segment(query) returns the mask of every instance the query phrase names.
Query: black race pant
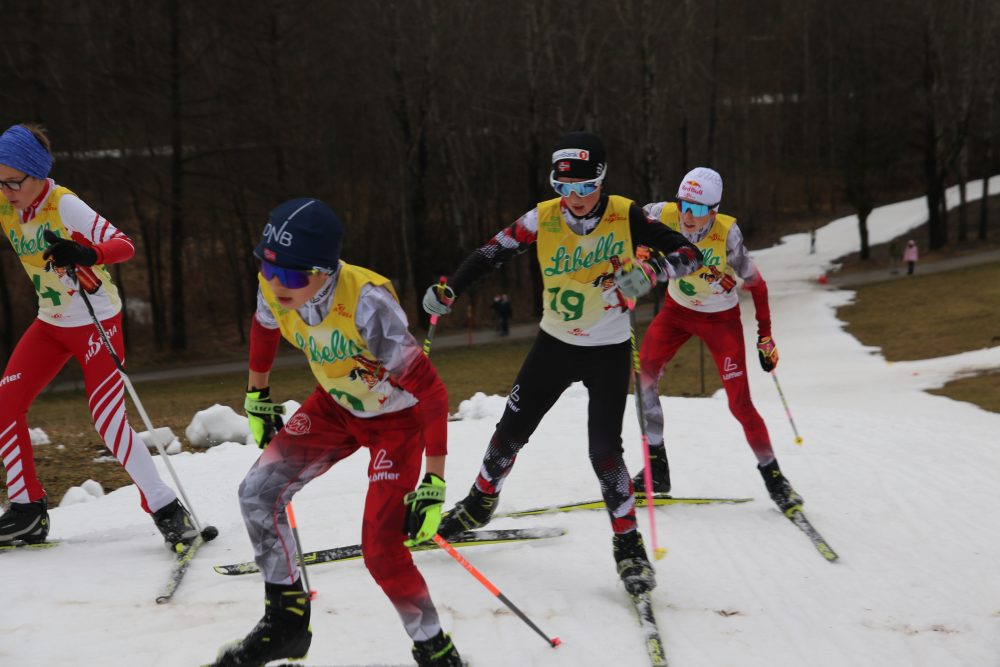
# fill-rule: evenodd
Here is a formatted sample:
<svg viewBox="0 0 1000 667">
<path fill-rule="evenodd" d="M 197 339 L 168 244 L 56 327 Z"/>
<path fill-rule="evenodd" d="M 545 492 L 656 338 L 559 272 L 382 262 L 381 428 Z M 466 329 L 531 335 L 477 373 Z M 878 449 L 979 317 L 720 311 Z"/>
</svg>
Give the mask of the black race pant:
<svg viewBox="0 0 1000 667">
<path fill-rule="evenodd" d="M 590 460 L 597 476 L 615 533 L 627 532 L 635 528 L 634 498 L 631 481 L 622 456 L 621 431 L 629 381 L 631 348 L 629 342 L 595 347 L 583 347 L 564 343 L 541 331 L 520 370 L 508 398 L 505 410 L 488 447 L 476 485 L 484 493 L 498 493 L 520 450 L 527 442 L 544 416 L 571 383 L 581 380 L 589 393 L 587 428 Z"/>
</svg>

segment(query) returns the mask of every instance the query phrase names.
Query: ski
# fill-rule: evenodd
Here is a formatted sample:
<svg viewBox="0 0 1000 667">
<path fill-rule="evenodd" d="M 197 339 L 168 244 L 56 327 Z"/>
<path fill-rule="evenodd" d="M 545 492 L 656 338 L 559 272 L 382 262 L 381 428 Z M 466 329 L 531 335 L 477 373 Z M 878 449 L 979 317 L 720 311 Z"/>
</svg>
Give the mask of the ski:
<svg viewBox="0 0 1000 667">
<path fill-rule="evenodd" d="M 590 510 L 605 509 L 605 504 L 603 500 L 593 500 L 573 503 L 540 507 L 497 514 L 494 518 L 531 516 L 543 514 L 574 511 L 579 510 Z M 667 494 L 654 494 L 654 506 L 673 505 L 733 504 L 751 502 L 753 498 L 685 497 L 672 497 Z M 647 502 L 644 494 L 636 492 L 636 507 L 645 507 Z"/>
<path fill-rule="evenodd" d="M 654 614 L 651 593 L 647 591 L 643 593 L 629 594 L 641 628 L 648 656 L 652 667 L 667 667 L 667 662 L 663 643 Z"/>
<path fill-rule="evenodd" d="M 177 555 L 166 584 L 156 598 L 156 604 L 162 604 L 170 601 L 184 577 L 190 565 L 193 558 L 196 553 L 204 543 L 204 538 L 199 534 L 186 549 Z"/>
<path fill-rule="evenodd" d="M 412 667 L 412 663 L 402 664 L 404 663 L 353 663 L 344 665 L 339 664 L 335 667 Z M 314 667 L 311 665 L 303 665 L 298 662 L 287 662 L 285 663 L 278 663 L 273 667 Z M 463 659 L 462 662 L 463 667 L 467 667 L 470 663 Z M 202 667 L 214 667 L 211 665 L 205 665 Z M 323 665 L 322 667 L 332 667 L 328 665 Z M 318 665 L 315 667 L 321 667 Z"/>
<path fill-rule="evenodd" d="M 34 550 L 42 550 L 51 548 L 57 546 L 62 542 L 58 540 L 35 543 L 29 543 L 22 541 L 17 541 L 0 544 L 0 552 L 4 552 L 13 551 L 21 549 Z"/>
<path fill-rule="evenodd" d="M 353 663 L 344 665 L 339 664 L 335 667 L 412 667 L 412 663 L 402 664 L 404 663 Z M 273 667 L 314 667 L 310 665 L 303 665 L 297 662 L 287 662 L 285 663 L 278 663 Z M 468 667 L 469 662 L 463 659 L 462 662 L 463 667 Z M 213 667 L 210 665 L 206 665 L 202 667 Z M 332 666 L 325 665 L 321 667 L 332 667 Z"/>
<path fill-rule="evenodd" d="M 785 516 L 806 535 L 807 535 L 820 555 L 830 562 L 834 562 L 838 560 L 839 556 L 829 545 L 825 539 L 814 527 L 804 514 L 800 506 L 796 505 L 785 512 Z"/>
<path fill-rule="evenodd" d="M 448 540 L 451 545 L 457 548 L 551 538 L 565 534 L 565 529 L 557 528 L 534 528 L 532 529 L 509 529 L 468 531 L 457 534 Z M 305 553 L 303 559 L 306 566 L 332 562 L 338 562 L 362 558 L 361 546 L 356 544 Z M 255 573 L 259 571 L 255 562 L 245 562 L 240 564 L 218 565 L 214 567 L 215 571 L 224 575 L 239 575 Z M 437 545 L 433 542 L 410 548 L 412 552 L 438 549 Z"/>
</svg>

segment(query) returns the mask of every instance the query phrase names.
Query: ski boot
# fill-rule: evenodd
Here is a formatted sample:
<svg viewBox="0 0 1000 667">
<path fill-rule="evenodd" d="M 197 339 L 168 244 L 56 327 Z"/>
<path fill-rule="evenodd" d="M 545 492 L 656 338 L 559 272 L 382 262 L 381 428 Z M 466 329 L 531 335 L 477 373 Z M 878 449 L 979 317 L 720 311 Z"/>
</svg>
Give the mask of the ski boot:
<svg viewBox="0 0 1000 667">
<path fill-rule="evenodd" d="M 155 512 L 152 516 L 155 524 L 164 538 L 167 548 L 178 553 L 183 552 L 185 548 L 193 542 L 198 535 L 198 530 L 194 525 L 188 512 L 177 498 L 170 503 Z"/>
<path fill-rule="evenodd" d="M 652 474 L 653 492 L 659 494 L 669 494 L 671 486 L 669 466 L 665 446 L 649 446 L 650 469 Z M 644 468 L 632 479 L 636 494 L 645 494 Z"/>
<path fill-rule="evenodd" d="M 267 663 L 278 659 L 295 660 L 305 658 L 311 644 L 312 634 L 310 624 L 310 602 L 300 580 L 291 585 L 265 583 L 265 612 L 263 617 L 244 639 L 232 643 L 224 647 L 212 667 L 262 667 Z"/>
<path fill-rule="evenodd" d="M 783 513 L 787 513 L 791 510 L 800 506 L 805 502 L 802 498 L 792 487 L 780 470 L 776 459 L 765 465 L 758 467 L 771 498 Z"/>
<path fill-rule="evenodd" d="M 495 510 L 500 493 L 486 494 L 480 491 L 474 484 L 468 495 L 443 516 L 437 533 L 446 539 L 459 533 L 484 526 L 490 521 Z"/>
<path fill-rule="evenodd" d="M 42 543 L 48 535 L 50 525 L 47 510 L 47 497 L 44 496 L 38 500 L 27 503 L 10 503 L 10 507 L 0 518 L 0 543 L 9 543 L 18 540 L 31 544 Z"/>
<path fill-rule="evenodd" d="M 614 557 L 617 563 L 617 570 L 627 590 L 631 594 L 645 593 L 656 587 L 655 573 L 647 557 L 642 537 L 636 529 L 627 533 L 614 535 L 613 540 Z"/>
<path fill-rule="evenodd" d="M 442 629 L 434 638 L 414 642 L 412 653 L 418 667 L 462 667 L 463 663 L 449 635 L 445 634 Z"/>
</svg>

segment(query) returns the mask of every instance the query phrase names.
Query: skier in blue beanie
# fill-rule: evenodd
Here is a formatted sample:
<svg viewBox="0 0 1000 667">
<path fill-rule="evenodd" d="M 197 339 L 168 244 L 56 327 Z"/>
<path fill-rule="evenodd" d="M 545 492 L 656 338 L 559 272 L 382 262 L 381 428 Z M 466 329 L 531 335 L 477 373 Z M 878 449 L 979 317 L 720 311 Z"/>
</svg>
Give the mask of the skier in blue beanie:
<svg viewBox="0 0 1000 667">
<path fill-rule="evenodd" d="M 254 438 L 264 451 L 246 476 L 239 491 L 242 512 L 265 583 L 265 615 L 245 638 L 223 649 L 216 666 L 260 665 L 273 660 L 303 658 L 312 642 L 310 598 L 295 567 L 294 540 L 284 509 L 304 485 L 360 449 L 367 449 L 370 457 L 362 533 L 362 553 L 367 569 L 395 607 L 413 643 L 412 653 L 419 666 L 451 667 L 463 664 L 449 635 L 444 633 L 426 584 L 406 547 L 431 540 L 437 532 L 445 491 L 444 470 L 447 447 L 448 400 L 444 385 L 412 334 L 390 281 L 370 270 L 341 261 L 343 223 L 329 207 L 315 198 L 289 200 L 272 211 L 254 253 L 260 262 L 257 311 L 252 319 L 248 387 L 244 405 Z M 281 336 L 305 354 L 319 385 L 285 424 L 282 406 L 273 404 L 270 391 L 270 372 Z M 421 457 L 425 455 L 425 474 L 420 481 Z"/>
</svg>

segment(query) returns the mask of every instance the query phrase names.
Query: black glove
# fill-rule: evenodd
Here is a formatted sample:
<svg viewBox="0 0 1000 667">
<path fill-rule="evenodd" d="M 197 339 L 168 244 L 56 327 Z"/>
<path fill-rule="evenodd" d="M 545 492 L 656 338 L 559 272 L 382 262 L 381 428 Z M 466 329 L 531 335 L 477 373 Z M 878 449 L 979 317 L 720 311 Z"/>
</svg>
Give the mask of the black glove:
<svg viewBox="0 0 1000 667">
<path fill-rule="evenodd" d="M 61 238 L 50 230 L 46 229 L 43 233 L 44 240 L 49 244 L 43 255 L 43 259 L 47 260 L 57 267 L 84 266 L 93 266 L 97 261 L 97 251 L 91 247 L 85 246 L 73 241 Z"/>
<path fill-rule="evenodd" d="M 666 255 L 666 259 L 669 264 L 675 267 L 686 266 L 701 264 L 702 260 L 702 256 L 699 250 L 693 246 L 682 246 Z"/>
<path fill-rule="evenodd" d="M 275 405 L 272 401 L 269 394 L 269 386 L 262 389 L 252 388 L 247 391 L 244 405 L 244 409 L 247 415 L 251 433 L 260 448 L 263 449 L 283 426 L 283 420 L 281 415 L 286 411 L 283 405 Z"/>
</svg>

